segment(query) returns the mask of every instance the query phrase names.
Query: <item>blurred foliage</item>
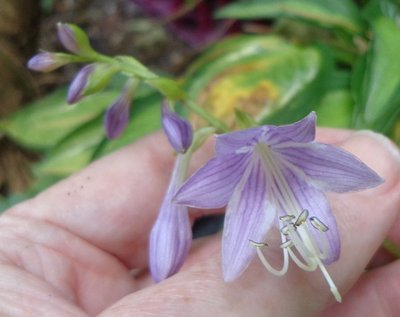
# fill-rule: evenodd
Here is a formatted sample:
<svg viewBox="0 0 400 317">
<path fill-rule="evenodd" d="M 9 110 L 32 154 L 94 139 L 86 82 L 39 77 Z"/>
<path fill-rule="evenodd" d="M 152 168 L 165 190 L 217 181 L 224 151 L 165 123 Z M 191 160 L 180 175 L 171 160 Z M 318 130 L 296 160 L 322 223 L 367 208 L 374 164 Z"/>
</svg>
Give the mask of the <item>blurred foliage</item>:
<svg viewBox="0 0 400 317">
<path fill-rule="evenodd" d="M 362 1 L 363 5 L 351 0 L 299 0 L 249 0 L 233 2 L 217 11 L 216 18 L 267 21 L 268 32 L 253 34 L 242 34 L 221 40 L 203 52 L 187 69 L 180 79 L 183 89 L 199 104 L 232 127 L 237 128 L 254 124 L 252 117 L 259 123 L 283 124 L 295 121 L 314 109 L 318 113 L 318 125 L 345 128 L 370 129 L 386 134 L 399 144 L 400 140 L 400 60 L 397 55 L 400 50 L 400 6 L 396 0 L 378 0 Z M 110 153 L 148 133 L 156 130 L 160 127 L 159 108 L 161 96 L 158 92 L 141 87 L 133 102 L 130 125 L 119 139 L 111 141 L 106 140 L 103 133 L 101 116 L 104 110 L 120 92 L 117 84 L 104 92 L 85 98 L 76 106 L 65 106 L 65 88 L 35 102 L 25 109 L 0 122 L 0 130 L 21 145 L 43 153 L 43 159 L 32 168 L 38 183 L 23 198 L 33 195 L 53 182 L 82 168 L 94 159 Z M 205 122 L 190 113 L 192 121 L 199 127 Z M 11 197 L 3 202 L 3 208 L 17 200 L 21 197 Z M 158 83 L 161 91 L 166 83 Z M 184 114 L 187 108 L 181 107 Z"/>
</svg>

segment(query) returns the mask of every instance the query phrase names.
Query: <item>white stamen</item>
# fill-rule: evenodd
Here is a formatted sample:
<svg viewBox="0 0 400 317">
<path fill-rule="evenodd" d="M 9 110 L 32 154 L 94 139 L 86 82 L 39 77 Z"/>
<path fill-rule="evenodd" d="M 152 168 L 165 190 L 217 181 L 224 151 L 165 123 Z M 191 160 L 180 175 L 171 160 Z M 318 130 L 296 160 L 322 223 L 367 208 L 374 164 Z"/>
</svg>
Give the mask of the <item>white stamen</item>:
<svg viewBox="0 0 400 317">
<path fill-rule="evenodd" d="M 259 258 L 261 262 L 268 271 L 277 276 L 282 276 L 287 273 L 289 262 L 289 258 L 287 248 L 283 249 L 283 261 L 282 268 L 279 270 L 274 268 L 268 261 L 265 257 L 261 250 L 261 248 L 256 246 L 256 251 Z"/>
<path fill-rule="evenodd" d="M 258 248 L 261 247 L 268 246 L 268 244 L 266 243 L 258 242 L 251 240 L 249 240 L 251 245 Z"/>
<path fill-rule="evenodd" d="M 292 224 L 288 224 L 290 225 L 287 225 L 281 228 L 281 233 L 285 235 L 287 235 L 296 230 L 296 227 Z"/>
<path fill-rule="evenodd" d="M 290 215 L 286 215 L 279 217 L 280 220 L 284 222 L 289 222 L 295 218 L 295 216 L 291 214 Z"/>
<path fill-rule="evenodd" d="M 292 240 L 287 240 L 281 244 L 280 247 L 283 248 L 289 248 L 293 246 L 294 245 Z"/>
<path fill-rule="evenodd" d="M 297 227 L 303 224 L 307 220 L 309 212 L 307 211 L 309 210 L 304 209 L 300 214 L 296 220 L 294 224 Z"/>
<path fill-rule="evenodd" d="M 289 256 L 302 269 L 308 271 L 313 271 L 319 267 L 327 282 L 333 295 L 338 302 L 341 302 L 341 297 L 332 279 L 321 261 L 328 257 L 329 247 L 329 243 L 325 234 L 329 228 L 316 217 L 311 217 L 310 222 L 313 227 L 317 229 L 320 235 L 319 245 L 316 239 L 309 231 L 309 227 L 306 221 L 309 215 L 308 211 L 301 207 L 294 193 L 287 182 L 286 178 L 282 171 L 283 165 L 293 171 L 292 166 L 287 166 L 286 161 L 281 161 L 275 157 L 276 154 L 269 148 L 267 144 L 259 143 L 254 147 L 264 165 L 264 172 L 268 174 L 269 178 L 274 180 L 270 184 L 269 189 L 276 201 L 278 207 L 289 214 L 278 218 L 283 222 L 284 226 L 280 229 L 282 242 L 281 246 L 285 246 L 289 239 L 293 245 L 285 247 L 283 247 L 284 261 L 283 268 L 279 271 L 275 269 L 268 263 L 259 247 L 256 248 L 258 256 L 265 267 L 272 273 L 279 276 L 285 274 L 287 270 Z M 292 249 L 294 246 L 305 262 L 300 260 L 296 254 Z M 295 172 L 305 173 L 296 167 Z M 295 218 L 294 214 L 298 216 L 294 223 L 290 222 Z"/>
<path fill-rule="evenodd" d="M 309 218 L 311 225 L 318 230 L 322 232 L 325 232 L 329 230 L 328 226 L 327 226 L 321 221 L 316 217 L 315 218 L 314 216 Z"/>
</svg>

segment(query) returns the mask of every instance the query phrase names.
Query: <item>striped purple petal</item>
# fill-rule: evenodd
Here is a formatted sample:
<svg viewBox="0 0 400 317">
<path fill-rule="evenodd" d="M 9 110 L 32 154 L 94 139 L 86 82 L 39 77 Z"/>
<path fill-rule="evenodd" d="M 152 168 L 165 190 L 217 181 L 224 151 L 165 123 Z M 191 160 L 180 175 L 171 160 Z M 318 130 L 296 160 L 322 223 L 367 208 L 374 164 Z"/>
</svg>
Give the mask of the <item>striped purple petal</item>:
<svg viewBox="0 0 400 317">
<path fill-rule="evenodd" d="M 263 126 L 254 128 L 217 135 L 216 140 L 216 155 L 222 155 L 236 153 L 240 148 L 243 152 L 248 147 L 248 151 L 252 151 L 250 147 L 257 143 L 261 135 L 264 133 L 265 129 Z"/>
<path fill-rule="evenodd" d="M 310 142 L 315 139 L 316 127 L 316 116 L 315 112 L 312 112 L 304 118 L 292 124 L 285 125 L 279 126 L 270 126 L 271 131 L 274 131 L 282 135 L 286 138 L 296 142 Z"/>
<path fill-rule="evenodd" d="M 185 206 L 174 204 L 172 200 L 177 188 L 180 185 L 182 174 L 187 172 L 182 169 L 182 156 L 178 155 L 168 189 L 161 206 L 159 215 L 150 233 L 149 250 L 149 264 L 152 277 L 157 283 L 176 273 L 179 270 L 187 256 L 191 244 L 192 238 L 191 224 L 190 224 L 187 207 Z"/>
<path fill-rule="evenodd" d="M 257 242 L 262 242 L 266 234 L 271 227 L 273 223 L 276 213 L 275 205 L 269 202 L 267 188 L 266 179 L 261 162 L 253 160 L 253 162 L 249 165 L 239 183 L 236 187 L 227 207 L 223 233 L 222 250 L 222 261 L 224 277 L 225 281 L 231 281 L 238 277 L 248 266 L 255 254 L 255 249 L 250 245 L 250 240 Z"/>
<path fill-rule="evenodd" d="M 193 207 L 204 208 L 208 209 L 213 208 L 219 208 L 225 206 L 228 202 L 248 163 L 249 159 L 249 155 L 243 154 L 239 155 L 233 154 L 213 158 L 191 176 L 178 191 L 174 199 L 177 203 Z"/>
<path fill-rule="evenodd" d="M 295 196 L 297 201 L 302 209 L 303 211 L 305 209 L 309 211 L 309 215 L 308 219 L 315 216 L 329 228 L 327 232 L 322 233 L 309 224 L 309 231 L 314 237 L 321 250 L 323 246 L 321 236 L 322 234 L 326 236 L 329 245 L 327 258 L 322 261 L 326 264 L 331 264 L 339 258 L 340 252 L 340 238 L 335 218 L 331 210 L 328 200 L 323 192 L 309 185 L 287 168 L 284 173 L 288 183 Z"/>
<path fill-rule="evenodd" d="M 295 146 L 290 146 L 274 147 L 275 152 L 281 154 L 282 161 L 292 168 L 299 176 L 303 175 L 304 180 L 308 180 L 312 184 L 318 188 L 325 191 L 342 192 L 360 190 L 374 187 L 384 182 L 378 175 L 355 156 L 344 150 L 334 146 L 318 143 L 310 143 L 308 144 L 298 144 Z"/>
</svg>

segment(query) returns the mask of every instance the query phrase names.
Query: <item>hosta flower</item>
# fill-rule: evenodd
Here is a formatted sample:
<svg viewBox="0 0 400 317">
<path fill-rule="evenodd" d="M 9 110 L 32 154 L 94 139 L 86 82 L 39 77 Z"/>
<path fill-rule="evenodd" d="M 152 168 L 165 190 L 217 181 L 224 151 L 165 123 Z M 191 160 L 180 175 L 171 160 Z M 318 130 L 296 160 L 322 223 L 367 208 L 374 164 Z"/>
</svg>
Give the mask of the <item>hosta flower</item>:
<svg viewBox="0 0 400 317">
<path fill-rule="evenodd" d="M 192 236 L 191 225 L 189 219 L 187 206 L 173 204 L 172 199 L 186 178 L 187 166 L 191 155 L 187 151 L 192 141 L 192 128 L 188 122 L 171 111 L 168 104 L 163 103 L 162 108 L 162 124 L 165 132 L 171 144 L 178 153 L 168 188 L 160 209 L 158 217 L 152 229 L 150 234 L 149 257 L 150 269 L 153 279 L 158 282 L 176 273 L 182 265 L 188 253 L 191 244 Z"/>
<path fill-rule="evenodd" d="M 222 257 L 224 279 L 229 282 L 237 277 L 246 269 L 256 252 L 268 270 L 277 275 L 286 274 L 289 256 L 300 268 L 310 271 L 320 268 L 337 300 L 341 300 L 340 295 L 326 269 L 324 264 L 329 264 L 338 259 L 340 251 L 340 241 L 335 220 L 323 191 L 344 192 L 365 189 L 379 185 L 383 181 L 378 175 L 353 155 L 337 147 L 314 142 L 316 114 L 312 113 L 304 119 L 291 125 L 279 126 L 263 126 L 217 136 L 215 156 L 187 180 L 175 197 L 176 202 L 189 206 L 203 208 L 217 208 L 227 205 L 223 234 Z M 265 243 L 266 234 L 275 224 L 280 231 L 284 261 L 282 269 L 274 269 L 266 259 L 261 250 Z"/>
</svg>

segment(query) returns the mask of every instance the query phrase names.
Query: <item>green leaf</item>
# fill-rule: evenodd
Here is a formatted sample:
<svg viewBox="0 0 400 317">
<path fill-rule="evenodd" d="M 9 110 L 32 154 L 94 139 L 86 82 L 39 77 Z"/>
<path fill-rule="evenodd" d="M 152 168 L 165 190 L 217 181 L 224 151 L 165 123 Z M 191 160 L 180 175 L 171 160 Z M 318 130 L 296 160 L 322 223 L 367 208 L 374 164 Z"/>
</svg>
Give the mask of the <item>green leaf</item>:
<svg viewBox="0 0 400 317">
<path fill-rule="evenodd" d="M 335 90 L 326 94 L 317 107 L 318 122 L 317 122 L 319 126 L 333 127 L 338 128 L 350 128 L 352 119 L 354 102 L 349 91 L 347 90 Z"/>
<path fill-rule="evenodd" d="M 0 121 L 0 130 L 19 144 L 31 149 L 41 150 L 45 150 L 54 146 L 62 139 L 78 127 L 86 122 L 91 120 L 104 111 L 106 107 L 112 103 L 119 96 L 119 91 L 108 91 L 87 97 L 75 105 L 71 106 L 66 104 L 66 89 L 60 89 L 55 92 L 27 106 L 22 110 Z"/>
<path fill-rule="evenodd" d="M 102 116 L 94 119 L 75 130 L 61 141 L 58 145 L 53 148 L 44 159 L 34 167 L 34 172 L 39 175 L 65 176 L 77 171 L 84 167 L 90 162 L 97 147 L 104 138 L 104 134 L 102 124 Z"/>
<path fill-rule="evenodd" d="M 368 128 L 383 132 L 388 132 L 400 114 L 400 60 L 398 56 L 400 49 L 400 30 L 393 21 L 385 17 L 381 17 L 373 23 L 373 40 L 369 51 L 364 61 L 360 61 L 355 71 L 353 83 L 353 93 L 356 99 L 356 105 L 355 126 L 358 128 Z"/>
<path fill-rule="evenodd" d="M 235 109 L 247 112 L 260 122 L 284 123 L 298 119 L 309 112 L 324 93 L 326 81 L 326 73 L 332 69 L 332 58 L 321 49 L 314 47 L 300 47 L 291 44 L 278 37 L 272 36 L 240 36 L 223 41 L 204 54 L 189 70 L 184 79 L 184 85 L 188 94 L 196 99 L 205 109 L 230 126 L 235 126 Z"/>
<path fill-rule="evenodd" d="M 351 0 L 300 0 L 249 0 L 232 3 L 223 8 L 217 12 L 217 17 L 222 18 L 247 19 L 273 18 L 286 17 L 305 20 L 325 27 L 342 29 L 352 33 L 361 33 L 363 28 L 360 15 L 356 6 Z"/>
<path fill-rule="evenodd" d="M 365 20 L 373 22 L 378 18 L 383 15 L 397 23 L 398 23 L 400 15 L 400 2 L 397 0 L 370 0 L 367 4 L 362 10 L 362 15 Z"/>
<path fill-rule="evenodd" d="M 139 98 L 135 98 L 133 102 L 130 123 L 120 137 L 114 140 L 106 140 L 103 129 L 102 120 L 102 116 L 96 118 L 74 131 L 63 140 L 51 151 L 44 160 L 35 167 L 35 172 L 40 175 L 66 176 L 81 169 L 90 163 L 94 159 L 114 151 L 136 140 L 145 135 L 155 131 L 160 128 L 160 107 L 161 97 L 156 93 Z"/>
</svg>

